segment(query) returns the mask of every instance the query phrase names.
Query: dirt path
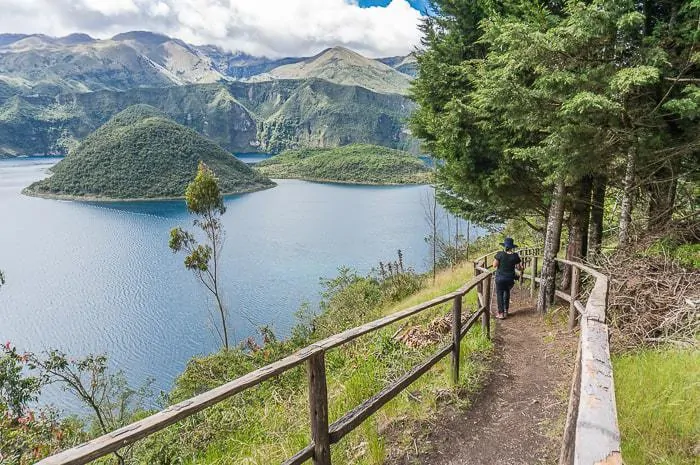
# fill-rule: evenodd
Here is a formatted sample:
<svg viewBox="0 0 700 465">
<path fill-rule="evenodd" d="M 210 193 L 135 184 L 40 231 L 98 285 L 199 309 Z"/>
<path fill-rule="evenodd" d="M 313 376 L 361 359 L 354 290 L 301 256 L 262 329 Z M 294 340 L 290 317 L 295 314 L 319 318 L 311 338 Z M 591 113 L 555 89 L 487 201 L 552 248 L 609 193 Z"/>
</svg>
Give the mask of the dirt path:
<svg viewBox="0 0 700 465">
<path fill-rule="evenodd" d="M 569 333 L 561 322 L 547 322 L 535 312 L 527 296 L 518 294 L 515 288 L 509 319 L 502 321 L 496 319 L 494 369 L 484 390 L 476 396 L 470 408 L 463 410 L 446 406 L 436 420 L 427 438 L 429 452 L 411 458 L 405 462 L 438 465 L 510 465 L 553 464 L 557 462 L 576 345 L 576 336 Z"/>
</svg>

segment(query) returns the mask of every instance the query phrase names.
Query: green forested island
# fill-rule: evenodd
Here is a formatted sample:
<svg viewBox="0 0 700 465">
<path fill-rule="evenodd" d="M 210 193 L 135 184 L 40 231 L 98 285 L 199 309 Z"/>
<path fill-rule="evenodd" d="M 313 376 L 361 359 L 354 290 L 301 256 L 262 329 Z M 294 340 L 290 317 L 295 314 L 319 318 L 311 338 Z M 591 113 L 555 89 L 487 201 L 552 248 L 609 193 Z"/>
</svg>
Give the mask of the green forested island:
<svg viewBox="0 0 700 465">
<path fill-rule="evenodd" d="M 101 200 L 148 199 L 182 197 L 187 185 L 194 177 L 199 161 L 206 163 L 218 177 L 222 193 L 242 193 L 272 187 L 274 183 L 196 132 L 170 120 L 155 108 L 145 105 L 135 105 L 121 112 L 87 138 L 63 160 L 52 169 L 53 175 L 28 187 L 24 192 L 30 195 L 63 198 L 81 198 Z"/>
<path fill-rule="evenodd" d="M 420 159 L 406 152 L 368 144 L 353 144 L 336 148 L 324 149 L 302 149 L 285 151 L 279 155 L 258 164 L 257 168 L 262 174 L 274 178 L 292 178 L 309 180 L 364 184 L 412 184 L 428 183 L 430 170 Z"/>
</svg>

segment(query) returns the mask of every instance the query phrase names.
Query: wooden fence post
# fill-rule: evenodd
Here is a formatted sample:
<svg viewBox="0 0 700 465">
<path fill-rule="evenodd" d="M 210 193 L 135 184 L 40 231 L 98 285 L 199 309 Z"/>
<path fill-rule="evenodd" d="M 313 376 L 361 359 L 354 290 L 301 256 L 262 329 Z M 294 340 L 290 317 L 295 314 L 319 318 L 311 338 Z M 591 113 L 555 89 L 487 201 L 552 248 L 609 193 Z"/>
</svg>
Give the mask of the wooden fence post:
<svg viewBox="0 0 700 465">
<path fill-rule="evenodd" d="M 483 301 L 483 297 L 482 284 L 481 282 L 476 285 L 477 299 L 477 306 L 478 308 L 481 304 L 480 297 Z M 479 266 L 478 262 L 473 262 L 474 270 L 473 274 L 475 278 L 481 274 L 481 272 L 478 268 Z"/>
<path fill-rule="evenodd" d="M 309 408 L 311 428 L 311 434 L 314 445 L 313 460 L 313 465 L 331 465 L 330 444 L 328 418 L 328 406 L 326 376 L 325 365 L 325 353 L 322 351 L 311 356 L 307 361 L 309 390 Z"/>
<path fill-rule="evenodd" d="M 537 273 L 537 264 L 538 260 L 537 256 L 533 256 L 532 259 L 531 268 L 531 272 L 532 278 L 530 284 L 530 298 L 534 298 L 536 290 L 536 280 L 535 280 Z"/>
<path fill-rule="evenodd" d="M 571 298 L 570 303 L 568 325 L 569 330 L 573 330 L 576 324 L 577 316 L 577 310 L 575 306 L 575 302 L 578 296 L 580 284 L 580 270 L 577 266 L 572 266 L 571 275 L 571 281 L 570 294 Z"/>
<path fill-rule="evenodd" d="M 484 295 L 485 309 L 481 316 L 482 320 L 482 330 L 488 339 L 490 339 L 490 333 L 491 301 L 491 286 L 492 276 L 490 276 L 485 280 L 483 281 L 484 285 Z"/>
<path fill-rule="evenodd" d="M 462 297 L 463 296 L 459 295 L 453 299 L 452 322 L 452 334 L 453 338 L 452 357 L 452 378 L 455 385 L 458 384 L 459 379 L 460 359 L 460 347 L 461 319 Z"/>
</svg>

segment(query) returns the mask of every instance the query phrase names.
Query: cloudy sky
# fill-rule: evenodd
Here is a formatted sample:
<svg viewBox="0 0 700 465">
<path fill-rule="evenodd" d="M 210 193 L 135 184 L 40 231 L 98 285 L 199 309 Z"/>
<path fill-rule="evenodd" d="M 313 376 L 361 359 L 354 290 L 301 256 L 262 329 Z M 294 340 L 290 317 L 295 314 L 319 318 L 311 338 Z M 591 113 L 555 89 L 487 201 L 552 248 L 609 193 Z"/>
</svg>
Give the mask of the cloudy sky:
<svg viewBox="0 0 700 465">
<path fill-rule="evenodd" d="M 240 50 L 251 54 L 275 57 L 312 55 L 330 46 L 343 45 L 369 56 L 389 56 L 407 54 L 418 44 L 420 36 L 417 27 L 428 0 L 0 0 L 0 33 L 42 33 L 54 36 L 61 36 L 76 32 L 84 32 L 98 38 L 108 38 L 118 33 L 133 30 L 146 30 L 163 33 L 197 44 L 215 44 L 230 50 Z"/>
</svg>

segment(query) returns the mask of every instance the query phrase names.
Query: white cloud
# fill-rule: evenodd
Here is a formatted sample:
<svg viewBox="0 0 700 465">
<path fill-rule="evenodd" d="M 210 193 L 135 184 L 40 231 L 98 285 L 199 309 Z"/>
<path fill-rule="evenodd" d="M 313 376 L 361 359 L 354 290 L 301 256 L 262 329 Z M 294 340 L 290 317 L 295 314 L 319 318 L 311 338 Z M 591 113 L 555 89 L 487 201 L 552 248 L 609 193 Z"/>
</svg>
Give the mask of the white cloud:
<svg viewBox="0 0 700 465">
<path fill-rule="evenodd" d="M 167 16 L 171 11 L 169 6 L 161 1 L 156 3 L 149 6 L 149 13 L 153 16 Z"/>
<path fill-rule="evenodd" d="M 393 0 L 385 7 L 360 8 L 354 0 L 0 0 L 0 32 L 23 32 L 62 35 L 74 32 L 86 32 L 97 37 L 105 38 L 117 33 L 132 30 L 149 30 L 166 34 L 198 44 L 215 44 L 231 50 L 240 50 L 251 54 L 272 56 L 311 55 L 327 47 L 343 45 L 370 56 L 384 56 L 406 54 L 419 44 L 420 34 L 418 28 L 420 13 L 411 7 L 406 0 Z"/>
<path fill-rule="evenodd" d="M 128 13 L 137 13 L 139 10 L 132 0 L 82 0 L 77 3 L 88 10 L 97 12 L 107 16 Z"/>
</svg>

